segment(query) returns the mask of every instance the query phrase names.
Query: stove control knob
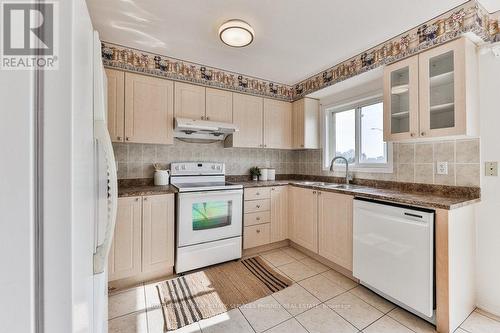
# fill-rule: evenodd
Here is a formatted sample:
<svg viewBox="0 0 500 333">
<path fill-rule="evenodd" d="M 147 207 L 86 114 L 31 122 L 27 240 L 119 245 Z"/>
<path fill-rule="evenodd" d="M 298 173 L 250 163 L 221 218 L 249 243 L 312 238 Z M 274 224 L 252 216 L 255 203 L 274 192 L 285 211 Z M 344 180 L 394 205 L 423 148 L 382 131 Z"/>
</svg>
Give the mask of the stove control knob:
<svg viewBox="0 0 500 333">
<path fill-rule="evenodd" d="M 179 170 L 179 166 L 175 166 L 175 170 Z"/>
<path fill-rule="evenodd" d="M 218 167 L 217 165 L 217 170 L 220 170 L 221 168 L 220 164 Z"/>
<path fill-rule="evenodd" d="M 214 165 L 212 165 L 212 169 L 215 169 L 217 167 Z"/>
<path fill-rule="evenodd" d="M 183 165 L 181 166 L 182 170 L 185 170 L 187 168 L 185 167 L 187 166 Z"/>
</svg>

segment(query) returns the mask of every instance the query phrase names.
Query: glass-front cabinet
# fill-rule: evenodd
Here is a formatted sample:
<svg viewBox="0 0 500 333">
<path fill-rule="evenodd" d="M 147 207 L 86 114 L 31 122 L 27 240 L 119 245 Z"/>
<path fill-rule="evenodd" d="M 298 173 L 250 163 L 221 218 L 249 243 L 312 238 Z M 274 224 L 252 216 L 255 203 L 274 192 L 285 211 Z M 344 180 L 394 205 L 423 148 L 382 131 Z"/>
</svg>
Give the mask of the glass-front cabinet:
<svg viewBox="0 0 500 333">
<path fill-rule="evenodd" d="M 418 135 L 418 61 L 418 57 L 411 57 L 386 67 L 384 75 L 384 141 L 401 140 L 412 138 Z"/>
<path fill-rule="evenodd" d="M 475 135 L 477 131 L 477 66 L 476 47 L 471 41 L 464 37 L 393 64 L 386 67 L 384 71 L 384 141 L 395 141 L 416 138 L 454 136 L 459 135 Z"/>
</svg>

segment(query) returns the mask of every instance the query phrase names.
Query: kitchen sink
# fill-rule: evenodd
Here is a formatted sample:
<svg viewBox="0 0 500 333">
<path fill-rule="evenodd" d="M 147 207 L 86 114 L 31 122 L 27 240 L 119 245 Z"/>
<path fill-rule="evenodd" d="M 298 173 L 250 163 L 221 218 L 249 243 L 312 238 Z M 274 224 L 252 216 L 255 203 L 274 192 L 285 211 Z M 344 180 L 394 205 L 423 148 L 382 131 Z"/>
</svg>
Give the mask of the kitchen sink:
<svg viewBox="0 0 500 333">
<path fill-rule="evenodd" d="M 293 183 L 299 185 L 312 186 L 325 186 L 329 184 L 329 183 L 322 182 L 308 181 L 298 181 Z"/>
<path fill-rule="evenodd" d="M 360 186 L 349 184 L 327 184 L 322 187 L 328 188 L 339 189 L 351 190 L 354 189 L 361 187 Z"/>
</svg>

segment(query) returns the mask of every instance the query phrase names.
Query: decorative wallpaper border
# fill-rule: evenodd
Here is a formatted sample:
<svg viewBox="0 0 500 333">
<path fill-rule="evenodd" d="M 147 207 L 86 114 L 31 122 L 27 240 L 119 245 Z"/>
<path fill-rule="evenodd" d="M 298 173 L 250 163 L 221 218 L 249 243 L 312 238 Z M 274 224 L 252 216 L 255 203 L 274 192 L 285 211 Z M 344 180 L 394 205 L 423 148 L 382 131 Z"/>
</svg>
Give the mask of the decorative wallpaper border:
<svg viewBox="0 0 500 333">
<path fill-rule="evenodd" d="M 116 68 L 181 81 L 198 84 L 211 87 L 224 89 L 288 101 L 292 99 L 293 91 L 292 86 L 277 83 L 208 66 L 198 64 L 156 54 L 138 50 L 106 42 L 101 43 L 102 50 L 103 64 L 108 67 Z"/>
<path fill-rule="evenodd" d="M 467 33 L 473 33 L 485 42 L 495 42 L 500 41 L 500 15 L 490 15 L 476 0 L 472 0 L 408 31 L 317 74 L 310 77 L 292 86 L 273 82 L 241 74 L 130 48 L 106 42 L 102 42 L 102 54 L 104 66 L 187 82 L 282 100 L 291 101 L 299 99 L 311 93 L 383 65 L 395 62 L 423 51 L 432 47 L 446 43 Z"/>
<path fill-rule="evenodd" d="M 486 42 L 491 42 L 500 40 L 499 20 L 492 18 L 484 8 L 475 0 L 472 0 L 443 14 L 436 18 L 410 30 L 334 66 L 308 78 L 294 85 L 293 100 L 299 99 L 311 93 L 383 65 L 395 62 L 418 53 L 435 46 L 440 45 L 455 39 L 467 33 L 473 33 Z"/>
</svg>

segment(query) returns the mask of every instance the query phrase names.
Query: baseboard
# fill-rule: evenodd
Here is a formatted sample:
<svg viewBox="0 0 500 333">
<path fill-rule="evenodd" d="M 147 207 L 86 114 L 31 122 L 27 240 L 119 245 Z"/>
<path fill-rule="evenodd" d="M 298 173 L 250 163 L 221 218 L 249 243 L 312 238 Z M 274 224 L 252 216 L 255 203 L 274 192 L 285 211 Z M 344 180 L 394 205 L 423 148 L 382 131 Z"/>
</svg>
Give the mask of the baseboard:
<svg viewBox="0 0 500 333">
<path fill-rule="evenodd" d="M 118 292 L 135 287 L 139 286 L 144 283 L 149 283 L 164 280 L 173 277 L 174 267 L 167 267 L 166 269 L 159 271 L 138 274 L 132 277 L 110 281 L 108 283 L 108 290 L 110 294 Z"/>
<path fill-rule="evenodd" d="M 263 252 L 273 250 L 278 248 L 285 247 L 289 246 L 289 240 L 287 239 L 285 240 L 276 242 L 256 247 L 243 250 L 243 258 L 246 257 L 252 256 Z"/>
</svg>

